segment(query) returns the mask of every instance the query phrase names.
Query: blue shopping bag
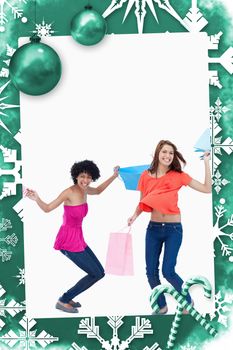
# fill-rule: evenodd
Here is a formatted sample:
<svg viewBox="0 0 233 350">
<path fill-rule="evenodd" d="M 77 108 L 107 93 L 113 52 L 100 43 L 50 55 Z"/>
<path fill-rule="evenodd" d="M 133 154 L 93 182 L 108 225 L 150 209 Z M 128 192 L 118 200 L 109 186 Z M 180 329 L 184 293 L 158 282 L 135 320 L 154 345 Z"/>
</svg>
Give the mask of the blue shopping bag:
<svg viewBox="0 0 233 350">
<path fill-rule="evenodd" d="M 209 151 L 210 153 L 211 149 L 210 133 L 210 129 L 208 127 L 202 134 L 197 141 L 194 146 L 195 150 L 195 152 L 204 152 L 202 153 Z M 199 157 L 202 158 L 203 156 Z"/>
<path fill-rule="evenodd" d="M 120 177 L 124 183 L 126 189 L 131 190 L 137 190 L 137 187 L 140 176 L 144 170 L 148 169 L 150 165 L 145 165 L 133 166 L 121 168 L 119 169 L 119 173 Z"/>
</svg>

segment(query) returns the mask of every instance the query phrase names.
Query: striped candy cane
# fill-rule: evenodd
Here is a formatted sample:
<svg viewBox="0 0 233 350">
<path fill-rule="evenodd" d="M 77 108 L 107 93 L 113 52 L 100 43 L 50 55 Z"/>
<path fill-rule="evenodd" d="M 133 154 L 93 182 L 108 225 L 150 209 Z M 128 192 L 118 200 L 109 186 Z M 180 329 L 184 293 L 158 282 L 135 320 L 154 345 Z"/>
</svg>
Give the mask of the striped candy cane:
<svg viewBox="0 0 233 350">
<path fill-rule="evenodd" d="M 207 298 L 211 298 L 212 291 L 212 287 L 207 279 L 201 276 L 196 276 L 198 277 L 191 278 L 188 280 L 183 284 L 181 294 L 186 298 L 190 287 L 195 284 L 202 285 L 204 288 L 204 294 Z M 177 333 L 178 333 L 178 329 L 180 325 L 181 317 L 183 312 L 183 308 L 178 303 L 176 310 L 175 318 L 174 318 L 170 332 L 167 344 L 167 349 L 171 349 L 174 346 Z"/>
<path fill-rule="evenodd" d="M 217 331 L 210 325 L 211 324 L 204 319 L 186 300 L 185 297 L 175 290 L 174 287 L 167 285 L 159 285 L 152 290 L 152 293 L 150 297 L 150 301 L 153 311 L 158 312 L 159 308 L 157 301 L 158 297 L 163 293 L 167 293 L 171 295 L 175 298 L 178 303 L 181 310 L 186 309 L 189 313 L 196 321 L 200 323 L 201 326 L 205 328 L 205 330 L 211 335 L 216 337 Z M 180 320 L 180 318 L 175 326 L 174 324 L 172 335 L 174 339 L 174 341 L 179 327 Z"/>
<path fill-rule="evenodd" d="M 210 299 L 212 294 L 212 288 L 210 282 L 205 278 L 201 276 L 197 276 L 192 278 L 183 283 L 182 290 L 182 295 L 187 296 L 189 288 L 193 285 L 195 284 L 202 285 L 204 288 L 204 295 L 208 298 Z"/>
</svg>

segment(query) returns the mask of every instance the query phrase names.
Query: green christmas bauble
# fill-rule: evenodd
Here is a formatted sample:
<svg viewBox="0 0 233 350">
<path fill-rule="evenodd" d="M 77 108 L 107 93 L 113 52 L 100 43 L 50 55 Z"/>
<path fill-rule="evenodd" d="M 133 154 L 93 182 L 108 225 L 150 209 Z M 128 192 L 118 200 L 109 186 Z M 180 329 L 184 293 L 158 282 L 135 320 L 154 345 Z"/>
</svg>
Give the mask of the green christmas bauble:
<svg viewBox="0 0 233 350">
<path fill-rule="evenodd" d="M 9 68 L 11 80 L 17 89 L 29 95 L 42 95 L 52 90 L 57 84 L 61 76 L 61 62 L 57 53 L 49 46 L 40 42 L 40 38 L 36 37 L 30 39 L 31 43 L 26 44 L 17 49 L 11 59 Z"/>
<path fill-rule="evenodd" d="M 97 11 L 93 10 L 91 6 L 86 6 L 85 9 L 78 13 L 74 16 L 71 22 L 71 34 L 75 41 L 83 45 L 94 45 L 101 41 L 106 33 L 107 29 L 107 25 L 105 20 Z"/>
</svg>

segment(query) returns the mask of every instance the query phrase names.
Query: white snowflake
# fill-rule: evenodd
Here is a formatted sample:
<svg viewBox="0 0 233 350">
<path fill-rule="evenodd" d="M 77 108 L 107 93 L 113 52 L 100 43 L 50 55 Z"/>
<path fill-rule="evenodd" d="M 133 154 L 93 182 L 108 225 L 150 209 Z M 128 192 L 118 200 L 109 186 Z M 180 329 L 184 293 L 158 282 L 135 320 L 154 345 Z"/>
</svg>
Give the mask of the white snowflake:
<svg viewBox="0 0 233 350">
<path fill-rule="evenodd" d="M 213 176 L 212 178 L 214 190 L 215 190 L 218 195 L 221 190 L 222 186 L 225 186 L 231 182 L 223 178 L 222 177 L 222 176 L 219 170 L 217 168 L 217 170 Z"/>
<path fill-rule="evenodd" d="M 37 330 L 31 330 L 37 323 L 34 319 L 29 320 L 24 314 L 24 317 L 18 322 L 23 329 L 22 331 L 20 328 L 16 334 L 15 331 L 11 330 L 7 333 L 0 337 L 0 342 L 7 344 L 10 348 L 14 348 L 17 343 L 17 349 L 24 350 L 35 349 L 37 346 L 37 344 L 43 348 L 45 348 L 51 343 L 59 340 L 59 337 L 54 337 L 49 334 L 43 330 L 37 336 Z"/>
<path fill-rule="evenodd" d="M 12 233 L 11 235 L 7 235 L 6 237 L 0 238 L 0 242 L 4 242 L 5 244 L 10 245 L 14 247 L 15 247 L 18 241 L 18 237 L 14 234 L 16 233 Z"/>
<path fill-rule="evenodd" d="M 10 82 L 10 80 L 7 81 L 7 82 L 0 87 L 0 116 L 1 118 L 1 115 L 7 117 L 7 115 L 8 114 L 4 113 L 5 109 L 17 108 L 20 106 L 18 105 L 14 105 L 3 102 L 4 101 L 9 97 L 7 96 L 5 96 L 1 97 L 2 94 L 7 87 Z M 10 131 L 0 118 L 0 127 L 1 126 L 5 129 L 10 133 Z"/>
<path fill-rule="evenodd" d="M 25 272 L 24 268 L 18 268 L 19 271 L 17 275 L 15 276 L 13 276 L 19 280 L 18 286 L 21 285 L 25 285 Z"/>
<path fill-rule="evenodd" d="M 200 10 L 197 5 L 197 0 L 192 0 L 192 5 L 189 11 L 183 21 L 184 27 L 190 32 L 200 32 L 208 23 L 208 22 L 203 16 Z"/>
<path fill-rule="evenodd" d="M 101 345 L 101 348 L 107 350 L 122 350 L 129 349 L 129 345 L 134 339 L 139 338 L 144 338 L 145 335 L 149 334 L 153 334 L 153 330 L 151 328 L 151 324 L 149 320 L 144 318 L 138 317 L 135 318 L 135 325 L 131 327 L 131 333 L 129 337 L 125 340 L 121 340 L 118 335 L 118 330 L 124 322 L 123 321 L 123 316 L 108 316 L 108 325 L 113 329 L 112 337 L 110 340 L 106 340 L 101 337 L 99 330 L 99 326 L 95 325 L 95 318 L 89 318 L 81 319 L 79 325 L 78 334 L 86 334 L 87 338 L 94 338 L 98 340 Z M 158 343 L 154 343 L 151 347 L 146 346 L 141 350 L 161 350 L 161 349 Z M 84 347 L 80 347 L 74 342 L 69 350 L 88 350 Z"/>
<path fill-rule="evenodd" d="M 219 122 L 223 115 L 225 113 L 229 111 L 229 108 L 225 106 L 222 106 L 222 103 L 219 96 L 215 102 L 215 106 L 211 106 L 210 109 L 210 114 L 211 118 L 217 120 L 217 122 Z"/>
<path fill-rule="evenodd" d="M 212 320 L 217 317 L 218 318 L 217 320 L 218 322 L 226 327 L 228 326 L 227 321 L 227 315 L 224 315 L 226 312 L 228 315 L 231 309 L 229 306 L 233 304 L 233 294 L 225 295 L 225 297 L 223 298 L 220 291 L 215 295 L 215 311 L 211 314 L 210 315 L 211 320 Z"/>
<path fill-rule="evenodd" d="M 209 40 L 208 50 L 218 50 L 219 46 L 220 39 L 223 33 L 223 32 L 220 31 L 219 33 L 212 35 L 208 36 Z M 217 87 L 220 89 L 223 87 L 219 80 L 218 71 L 216 70 L 210 70 L 209 68 L 209 84 Z"/>
<path fill-rule="evenodd" d="M 13 55 L 16 50 L 11 47 L 10 45 L 6 44 L 6 55 L 5 59 L 2 59 L 3 64 L 7 67 L 2 67 L 0 71 L 0 78 L 8 78 L 9 76 L 9 68 L 8 68 L 10 63 L 10 59 Z"/>
<path fill-rule="evenodd" d="M 232 245 L 233 239 L 233 231 L 229 233 L 224 232 L 225 228 L 233 227 L 233 213 L 231 216 L 224 225 L 220 226 L 220 219 L 224 214 L 227 210 L 224 208 L 225 200 L 224 198 L 220 199 L 220 204 L 215 207 L 215 215 L 217 218 L 216 222 L 213 228 L 214 238 L 215 239 L 217 238 L 221 245 L 222 256 L 226 256 L 229 257 L 229 261 L 232 261 L 233 256 L 231 255 L 233 250 L 233 243 Z M 230 242 L 229 244 L 224 243 L 222 239 L 222 237 L 227 237 Z"/>
<path fill-rule="evenodd" d="M 8 10 L 13 16 L 14 20 L 20 18 L 23 24 L 27 22 L 27 18 L 25 17 L 23 17 L 23 9 L 16 6 L 15 5 L 15 0 L 14 1 L 10 0 L 0 0 L 0 33 L 5 31 L 5 26 L 8 22 Z M 27 0 L 18 0 L 19 3 L 22 3 L 27 4 Z"/>
<path fill-rule="evenodd" d="M 5 325 L 5 324 L 1 318 L 0 320 L 0 332 L 2 330 Z"/>
<path fill-rule="evenodd" d="M 215 172 L 220 164 L 221 164 L 221 159 L 220 161 L 219 155 L 222 155 L 222 150 L 228 154 L 229 156 L 233 151 L 233 140 L 229 137 L 227 137 L 223 142 L 222 138 L 223 137 L 219 135 L 222 130 L 222 129 L 219 124 L 220 121 L 224 114 L 230 110 L 225 106 L 223 106 L 219 96 L 215 102 L 214 106 L 210 106 L 210 115 L 212 134 L 213 154 L 212 161 L 213 175 L 215 175 Z M 217 188 L 220 192 L 221 188 L 220 183 L 219 183 Z M 229 183 L 229 181 L 225 179 L 223 185 Z M 219 176 L 218 174 L 217 177 Z"/>
<path fill-rule="evenodd" d="M 0 285 L 0 315 L 2 318 L 6 317 L 6 313 L 8 313 L 11 317 L 15 317 L 20 312 L 25 310 L 25 306 L 17 302 L 13 299 L 10 299 L 12 300 L 6 302 L 6 299 L 2 299 L 2 296 L 4 296 L 6 292 L 4 288 Z M 1 319 L 2 323 L 0 321 L 0 330 L 4 327 L 5 323 L 4 323 L 3 319 Z"/>
<path fill-rule="evenodd" d="M 209 56 L 208 61 L 210 64 L 215 63 L 222 65 L 229 74 L 233 74 L 233 47 L 229 47 L 220 57 L 210 57 Z M 210 35 L 209 38 L 209 50 L 218 50 L 221 37 L 223 33 L 220 30 L 220 32 L 214 35 Z M 222 87 L 222 85 L 219 80 L 218 76 L 218 72 L 215 70 L 211 70 L 209 71 L 210 79 L 210 85 L 212 85 L 217 86 L 220 90 Z"/>
<path fill-rule="evenodd" d="M 220 39 L 223 33 L 223 32 L 220 31 L 219 33 L 212 35 L 208 36 L 209 40 L 209 44 L 208 49 L 211 50 L 218 50 Z"/>
<path fill-rule="evenodd" d="M 2 260 L 2 262 L 6 262 L 10 260 L 12 256 L 12 251 L 10 250 L 8 250 L 4 248 L 2 248 L 4 249 L 0 248 L 0 257 Z"/>
<path fill-rule="evenodd" d="M 214 70 L 209 70 L 208 75 L 209 73 L 209 85 L 212 85 L 218 87 L 220 90 L 223 87 L 220 82 L 219 80 L 218 71 Z"/>
<path fill-rule="evenodd" d="M 13 207 L 12 209 L 16 212 L 22 222 L 23 222 L 24 217 L 23 206 L 23 198 L 21 198 Z"/>
<path fill-rule="evenodd" d="M 15 247 L 18 242 L 18 238 L 15 233 L 11 233 L 13 234 L 8 234 L 8 235 L 4 237 L 0 237 L 0 244 L 1 242 L 5 245 Z M 12 251 L 2 247 L 1 249 L 0 247 L 0 257 L 2 258 L 2 262 L 5 262 L 10 260 L 12 256 L 13 252 Z M 0 225 L 0 232 L 2 232 L 7 231 L 7 230 L 12 228 L 11 221 L 7 219 L 3 218 L 2 221 L 2 223 Z"/>
<path fill-rule="evenodd" d="M 181 346 L 181 348 L 179 349 L 184 350 L 196 350 L 196 346 L 193 346 L 188 343 L 186 346 Z"/>
<path fill-rule="evenodd" d="M 85 346 L 79 347 L 76 343 L 72 343 L 71 347 L 67 350 L 88 350 Z"/>
<path fill-rule="evenodd" d="M 0 224 L 0 232 L 2 232 L 7 231 L 7 230 L 12 228 L 12 225 L 10 220 L 8 219 L 2 218 L 2 222 Z"/>
<path fill-rule="evenodd" d="M 0 200 L 8 196 L 17 194 L 16 193 L 16 188 L 17 184 L 22 184 L 22 181 L 20 172 L 22 164 L 22 160 L 17 160 L 17 152 L 16 150 L 8 149 L 0 145 L 0 149 L 2 152 L 5 164 L 6 163 L 14 163 L 15 165 L 13 169 L 1 169 L 0 167 L 0 176 L 5 175 L 13 175 L 14 177 L 14 182 L 4 182 L 3 185 L 2 193 L 0 195 Z"/>
<path fill-rule="evenodd" d="M 32 32 L 36 34 L 40 37 L 48 37 L 55 33 L 55 32 L 52 28 L 52 23 L 49 24 L 45 23 L 44 19 L 43 18 L 42 23 L 38 24 L 36 24 L 36 29 Z"/>
<path fill-rule="evenodd" d="M 220 64 L 227 70 L 229 74 L 233 74 L 233 59 L 232 61 L 233 55 L 233 47 L 229 47 L 220 57 L 209 57 L 209 63 L 216 63 Z"/>
<path fill-rule="evenodd" d="M 105 18 L 109 16 L 109 15 L 122 7 L 124 3 L 128 2 L 123 21 L 124 22 L 133 6 L 136 8 L 134 12 L 137 20 L 138 32 L 141 33 L 143 32 L 144 21 L 147 12 L 146 9 L 148 7 L 153 15 L 156 21 L 158 22 L 158 18 L 154 7 L 154 3 L 158 5 L 158 7 L 168 13 L 178 21 L 180 22 L 182 26 L 190 32 L 198 32 L 202 30 L 206 26 L 208 22 L 203 16 L 197 6 L 197 0 L 191 0 L 192 5 L 184 19 L 183 20 L 170 3 L 170 0 L 112 0 L 111 3 L 105 11 L 104 10 L 103 17 Z"/>
</svg>

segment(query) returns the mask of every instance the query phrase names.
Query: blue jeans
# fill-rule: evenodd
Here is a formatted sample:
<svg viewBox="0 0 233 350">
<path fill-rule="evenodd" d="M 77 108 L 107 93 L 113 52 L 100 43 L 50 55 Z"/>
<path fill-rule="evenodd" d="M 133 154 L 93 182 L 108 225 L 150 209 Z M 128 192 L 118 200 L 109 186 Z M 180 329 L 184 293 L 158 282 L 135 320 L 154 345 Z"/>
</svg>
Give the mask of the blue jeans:
<svg viewBox="0 0 233 350">
<path fill-rule="evenodd" d="M 179 275 L 175 272 L 175 268 L 178 254 L 182 241 L 182 223 L 162 223 L 158 222 L 150 221 L 147 228 L 146 235 L 146 272 L 149 284 L 152 289 L 157 286 L 161 284 L 159 276 L 159 260 L 163 244 L 164 246 L 164 254 L 162 266 L 162 273 L 165 279 L 179 292 L 181 292 L 183 281 Z M 161 294 L 158 299 L 158 304 L 160 308 L 164 307 L 166 304 L 165 295 Z M 187 298 L 188 303 L 191 303 L 191 298 L 188 293 Z"/>
<path fill-rule="evenodd" d="M 80 268 L 88 274 L 82 278 L 71 288 L 60 297 L 59 300 L 64 303 L 68 303 L 75 297 L 90 287 L 94 284 L 99 280 L 105 276 L 104 270 L 101 264 L 91 249 L 87 246 L 84 251 L 78 252 L 73 252 L 65 250 L 60 251 L 66 256 Z"/>
</svg>

